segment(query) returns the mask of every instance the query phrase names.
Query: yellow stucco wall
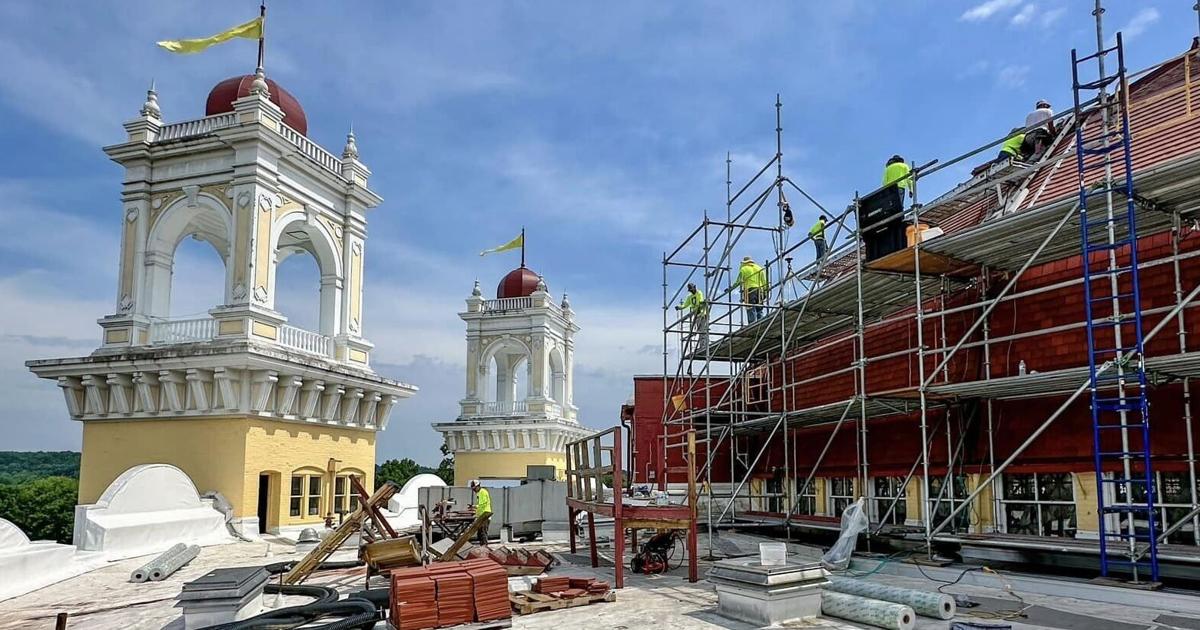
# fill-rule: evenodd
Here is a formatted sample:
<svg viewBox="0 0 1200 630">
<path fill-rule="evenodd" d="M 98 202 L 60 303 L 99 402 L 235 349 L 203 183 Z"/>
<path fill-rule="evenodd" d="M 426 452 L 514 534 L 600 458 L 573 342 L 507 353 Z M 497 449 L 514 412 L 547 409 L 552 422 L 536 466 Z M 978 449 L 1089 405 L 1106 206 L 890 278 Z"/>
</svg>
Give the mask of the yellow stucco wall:
<svg viewBox="0 0 1200 630">
<path fill-rule="evenodd" d="M 970 531 L 974 533 L 981 533 L 994 530 L 996 522 L 992 486 L 988 484 L 968 509 L 970 516 Z M 967 493 L 973 493 L 988 476 L 983 474 L 969 474 L 967 480 Z"/>
<path fill-rule="evenodd" d="M 375 433 L 335 427 L 280 422 L 256 417 L 223 418 L 101 422 L 84 422 L 79 498 L 80 503 L 93 503 L 116 477 L 132 466 L 153 463 L 167 463 L 180 468 L 192 479 L 200 493 L 216 489 L 228 498 L 237 517 L 254 517 L 258 511 L 259 474 L 271 474 L 271 491 L 274 496 L 268 508 L 268 528 L 321 522 L 331 506 L 335 475 L 349 473 L 360 474 L 368 491 L 373 489 L 375 457 Z M 321 515 L 290 517 L 288 509 L 290 477 L 299 468 L 322 477 Z M 337 460 L 334 473 L 328 473 L 330 457 Z"/>
<path fill-rule="evenodd" d="M 243 497 L 242 471 L 244 467 L 246 420 L 241 418 L 189 420 L 150 420 L 83 423 L 83 437 L 80 475 L 79 500 L 81 504 L 94 503 L 113 480 L 126 470 L 140 464 L 167 463 L 178 467 L 190 477 L 201 493 L 211 489 L 219 490 L 236 506 L 242 505 Z"/>
<path fill-rule="evenodd" d="M 465 485 L 470 479 L 495 478 L 521 479 L 525 477 L 528 465 L 553 465 L 556 469 L 556 476 L 561 479 L 565 477 L 565 453 L 554 451 L 531 451 L 529 452 L 483 453 L 471 453 L 457 452 L 454 457 L 455 467 L 455 485 Z"/>
</svg>

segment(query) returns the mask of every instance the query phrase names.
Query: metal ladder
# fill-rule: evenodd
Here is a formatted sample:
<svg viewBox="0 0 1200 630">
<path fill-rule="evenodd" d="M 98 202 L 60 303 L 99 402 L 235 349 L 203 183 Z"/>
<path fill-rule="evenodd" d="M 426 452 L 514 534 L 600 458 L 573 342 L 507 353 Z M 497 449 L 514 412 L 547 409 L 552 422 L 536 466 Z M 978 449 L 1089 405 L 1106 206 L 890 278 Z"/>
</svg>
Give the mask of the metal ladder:
<svg viewBox="0 0 1200 630">
<path fill-rule="evenodd" d="M 1132 178 L 1131 142 L 1128 112 L 1128 87 L 1120 32 L 1115 45 L 1082 58 L 1072 49 L 1072 63 L 1079 202 L 1095 466 L 1101 575 L 1108 576 L 1111 570 L 1131 574 L 1136 583 L 1148 570 L 1150 581 L 1158 581 L 1158 528 L 1150 448 L 1150 423 L 1144 362 L 1135 201 Z M 1095 60 L 1097 79 L 1080 82 L 1080 65 Z M 1104 74 L 1105 57 L 1115 52 L 1118 66 L 1116 74 Z M 1114 180 L 1113 169 L 1117 159 L 1124 165 L 1123 181 Z M 1096 108 L 1085 111 L 1084 106 L 1094 93 Z"/>
</svg>

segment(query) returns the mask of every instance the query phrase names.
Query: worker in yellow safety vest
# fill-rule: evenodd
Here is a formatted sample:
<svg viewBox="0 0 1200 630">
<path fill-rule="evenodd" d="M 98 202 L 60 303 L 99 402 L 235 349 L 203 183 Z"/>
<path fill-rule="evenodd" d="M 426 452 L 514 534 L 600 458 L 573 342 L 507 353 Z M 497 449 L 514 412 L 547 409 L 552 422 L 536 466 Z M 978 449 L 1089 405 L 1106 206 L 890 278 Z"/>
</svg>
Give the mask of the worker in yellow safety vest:
<svg viewBox="0 0 1200 630">
<path fill-rule="evenodd" d="M 765 269 L 753 261 L 750 256 L 744 256 L 739 271 L 738 282 L 742 292 L 742 301 L 747 304 L 747 322 L 752 324 L 762 317 L 764 308 L 763 304 L 767 281 Z"/>
<path fill-rule="evenodd" d="M 1014 127 L 1010 133 L 1010 135 L 1001 146 L 996 162 L 1008 162 L 1012 160 L 1021 159 L 1025 154 L 1022 148 L 1025 138 L 1025 134 L 1020 127 Z"/>
<path fill-rule="evenodd" d="M 913 183 L 910 167 L 900 155 L 896 154 L 887 160 L 882 180 L 882 187 L 895 186 L 896 195 L 899 199 L 899 206 L 904 207 L 906 194 L 911 196 Z M 823 252 L 818 251 L 818 260 Z"/>
<path fill-rule="evenodd" d="M 469 485 L 471 490 L 476 496 L 476 502 L 474 509 L 477 519 L 482 518 L 483 520 L 478 529 L 478 544 L 485 546 L 488 544 L 488 532 L 492 510 L 489 491 L 481 486 L 480 480 L 471 480 Z"/>
<path fill-rule="evenodd" d="M 680 305 L 676 306 L 676 311 L 687 311 L 691 329 L 691 340 L 693 344 L 707 342 L 707 330 L 708 308 L 704 295 L 693 282 L 687 284 L 687 294 Z"/>
<path fill-rule="evenodd" d="M 905 191 L 911 194 L 912 180 L 911 169 L 902 156 L 898 155 L 894 155 L 886 162 L 882 182 L 882 187 L 886 187 L 890 185 L 894 184 L 901 190 L 902 196 Z"/>
<path fill-rule="evenodd" d="M 816 261 L 819 265 L 827 250 L 826 245 L 825 230 L 827 218 L 821 214 L 810 230 L 809 235 L 814 245 L 816 252 Z"/>
</svg>

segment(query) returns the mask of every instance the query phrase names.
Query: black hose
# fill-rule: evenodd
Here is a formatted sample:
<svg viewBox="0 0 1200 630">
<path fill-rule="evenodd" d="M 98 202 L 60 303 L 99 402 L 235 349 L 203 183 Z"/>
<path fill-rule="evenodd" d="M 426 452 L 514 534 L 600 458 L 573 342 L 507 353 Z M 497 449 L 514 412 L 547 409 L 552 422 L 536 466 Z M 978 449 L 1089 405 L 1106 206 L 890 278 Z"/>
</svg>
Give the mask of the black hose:
<svg viewBox="0 0 1200 630">
<path fill-rule="evenodd" d="M 323 562 L 314 570 L 332 570 L 354 568 L 361 566 L 365 563 L 361 560 L 354 560 L 350 561 Z M 264 565 L 269 574 L 274 575 L 288 572 L 298 561 L 286 561 Z"/>
<path fill-rule="evenodd" d="M 275 594 L 292 595 L 313 597 L 315 601 L 311 604 L 327 603 L 338 601 L 340 594 L 335 588 L 325 586 L 309 585 L 290 585 L 272 584 L 268 583 L 264 588 L 264 593 L 269 594 Z"/>
<path fill-rule="evenodd" d="M 390 588 L 385 587 L 383 588 L 377 588 L 354 592 L 348 595 L 349 598 L 358 599 L 363 599 L 374 603 L 377 609 L 384 609 L 388 607 L 390 598 Z"/>
<path fill-rule="evenodd" d="M 269 611 L 251 618 L 211 627 L 204 630 L 271 630 L 297 627 L 303 625 L 311 630 L 348 630 L 354 628 L 372 628 L 381 617 L 374 604 L 368 600 L 350 598 L 345 600 L 330 602 L 316 602 L 300 606 L 287 607 Z M 341 616 L 345 618 L 323 625 L 307 625 L 328 616 Z"/>
</svg>

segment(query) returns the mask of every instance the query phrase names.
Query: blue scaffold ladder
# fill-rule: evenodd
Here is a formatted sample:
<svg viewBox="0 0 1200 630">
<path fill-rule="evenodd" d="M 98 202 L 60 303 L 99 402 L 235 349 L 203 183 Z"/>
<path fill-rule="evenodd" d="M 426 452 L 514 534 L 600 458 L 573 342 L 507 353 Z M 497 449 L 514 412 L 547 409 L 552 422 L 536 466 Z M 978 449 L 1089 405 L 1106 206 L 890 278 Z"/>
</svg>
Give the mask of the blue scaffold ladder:
<svg viewBox="0 0 1200 630">
<path fill-rule="evenodd" d="M 1132 152 L 1128 111 L 1128 89 L 1121 34 L 1117 34 L 1116 45 L 1082 58 L 1072 51 L 1076 152 L 1079 186 L 1079 215 L 1082 251 L 1095 467 L 1097 482 L 1098 525 L 1101 575 L 1131 574 L 1134 581 L 1158 579 L 1158 537 L 1160 533 L 1150 449 L 1150 421 L 1144 363 L 1135 198 L 1132 177 Z M 1081 65 L 1095 61 L 1096 80 L 1080 82 Z M 1105 59 L 1115 53 L 1118 68 L 1114 74 L 1104 74 Z"/>
</svg>

